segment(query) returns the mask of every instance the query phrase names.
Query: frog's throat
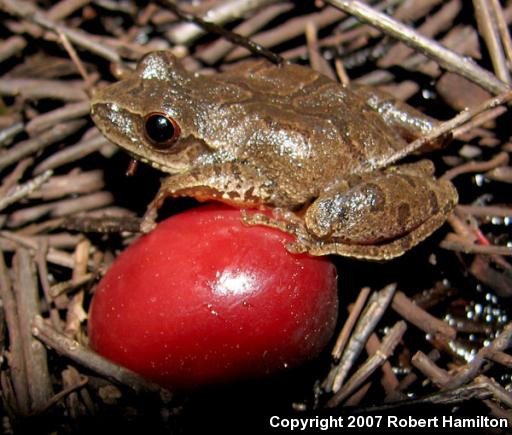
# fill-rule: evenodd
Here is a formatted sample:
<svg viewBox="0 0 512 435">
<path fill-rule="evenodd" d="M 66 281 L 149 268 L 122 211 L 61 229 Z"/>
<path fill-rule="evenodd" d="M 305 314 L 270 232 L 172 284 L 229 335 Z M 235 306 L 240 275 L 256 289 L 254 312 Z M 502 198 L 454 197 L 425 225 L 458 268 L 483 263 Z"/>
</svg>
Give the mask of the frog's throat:
<svg viewBox="0 0 512 435">
<path fill-rule="evenodd" d="M 211 201 L 223 203 L 236 208 L 259 208 L 262 204 L 258 197 L 245 197 L 233 196 L 225 192 L 221 192 L 214 188 L 206 186 L 196 186 L 189 188 L 181 189 L 174 192 L 166 192 L 165 195 L 172 198 L 186 197 L 193 198 L 200 202 L 207 202 Z"/>
</svg>

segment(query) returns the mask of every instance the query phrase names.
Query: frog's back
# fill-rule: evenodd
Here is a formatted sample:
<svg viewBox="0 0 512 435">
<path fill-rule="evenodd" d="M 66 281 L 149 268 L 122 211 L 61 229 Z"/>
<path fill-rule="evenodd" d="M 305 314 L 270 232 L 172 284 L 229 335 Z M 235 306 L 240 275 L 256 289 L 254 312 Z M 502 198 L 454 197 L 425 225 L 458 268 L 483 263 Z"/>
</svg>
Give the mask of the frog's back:
<svg viewBox="0 0 512 435">
<path fill-rule="evenodd" d="M 367 105 L 365 100 L 348 88 L 309 68 L 294 64 L 276 66 L 266 61 L 248 61 L 212 78 L 226 89 L 232 86 L 244 90 L 246 97 L 240 102 L 248 115 L 263 116 L 268 115 L 273 121 L 296 131 L 310 131 L 305 133 L 306 139 L 316 136 L 314 130 L 325 130 L 326 139 L 322 140 L 315 139 L 310 145 L 330 150 L 330 159 L 336 161 L 338 171 L 345 172 L 345 167 L 350 168 L 351 172 L 371 166 L 371 162 L 393 153 L 404 146 L 404 142 L 397 132 L 387 126 L 379 115 Z M 336 141 L 336 146 L 332 146 L 332 141 Z M 335 131 L 329 131 L 333 127 Z"/>
</svg>

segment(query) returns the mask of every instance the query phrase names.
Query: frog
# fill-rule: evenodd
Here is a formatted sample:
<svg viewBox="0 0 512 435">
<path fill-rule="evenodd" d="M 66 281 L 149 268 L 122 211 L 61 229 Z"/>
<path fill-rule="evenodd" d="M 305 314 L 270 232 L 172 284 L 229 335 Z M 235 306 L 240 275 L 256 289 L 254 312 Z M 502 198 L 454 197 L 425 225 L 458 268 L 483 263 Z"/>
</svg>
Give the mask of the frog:
<svg viewBox="0 0 512 435">
<path fill-rule="evenodd" d="M 428 134 L 439 122 L 382 92 L 367 86 L 343 85 L 308 67 L 292 63 L 277 65 L 263 59 L 242 62 L 220 72 L 209 74 L 188 71 L 179 59 L 167 50 L 147 53 L 134 69 L 117 82 L 96 89 L 91 102 L 91 117 L 102 133 L 134 158 L 168 174 L 142 220 L 141 230 L 148 232 L 154 227 L 160 207 L 167 198 L 191 197 L 201 201 L 219 201 L 242 209 L 241 219 L 248 225 L 262 225 L 279 229 L 294 236 L 286 246 L 290 252 L 305 253 L 315 256 L 332 255 L 372 261 L 390 260 L 403 254 L 429 236 L 445 222 L 457 203 L 457 192 L 451 181 L 435 178 L 433 162 L 413 155 L 414 162 L 390 164 L 391 158 L 405 148 L 411 140 Z M 424 151 L 442 148 L 449 140 L 448 136 L 426 143 Z"/>
</svg>

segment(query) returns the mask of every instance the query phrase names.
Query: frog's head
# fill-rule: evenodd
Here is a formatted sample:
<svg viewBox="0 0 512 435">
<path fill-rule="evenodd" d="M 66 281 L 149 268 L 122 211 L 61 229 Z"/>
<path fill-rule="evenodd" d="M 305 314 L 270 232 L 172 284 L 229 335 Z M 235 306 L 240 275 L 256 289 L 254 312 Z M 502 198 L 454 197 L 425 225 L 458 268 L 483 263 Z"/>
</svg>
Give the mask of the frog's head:
<svg viewBox="0 0 512 435">
<path fill-rule="evenodd" d="M 139 63 L 135 71 L 121 81 L 96 90 L 91 102 L 91 115 L 98 128 L 108 139 L 126 150 L 136 158 L 166 172 L 173 174 L 186 171 L 194 165 L 194 161 L 200 156 L 212 151 L 199 136 L 202 114 L 201 104 L 205 104 L 197 96 L 197 83 L 200 79 L 192 73 L 187 72 L 174 56 L 169 51 L 161 51 L 147 54 Z"/>
</svg>

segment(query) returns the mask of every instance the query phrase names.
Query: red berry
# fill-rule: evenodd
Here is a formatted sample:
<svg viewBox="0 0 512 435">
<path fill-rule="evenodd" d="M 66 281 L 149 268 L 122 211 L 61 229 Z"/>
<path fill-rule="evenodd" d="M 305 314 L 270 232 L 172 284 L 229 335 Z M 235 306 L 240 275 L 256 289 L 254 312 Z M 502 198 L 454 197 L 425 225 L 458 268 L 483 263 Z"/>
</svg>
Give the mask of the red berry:
<svg viewBox="0 0 512 435">
<path fill-rule="evenodd" d="M 330 339 L 335 325 L 337 312 L 337 283 L 335 267 L 325 258 L 290 254 L 283 246 L 291 237 L 277 230 L 256 226 L 244 226 L 240 219 L 240 211 L 220 205 L 209 205 L 178 214 L 160 223 L 155 230 L 139 239 L 121 254 L 98 285 L 90 310 L 89 329 L 91 347 L 102 355 L 163 385 L 172 388 L 189 388 L 209 384 L 261 376 L 297 365 L 317 355 Z"/>
</svg>

